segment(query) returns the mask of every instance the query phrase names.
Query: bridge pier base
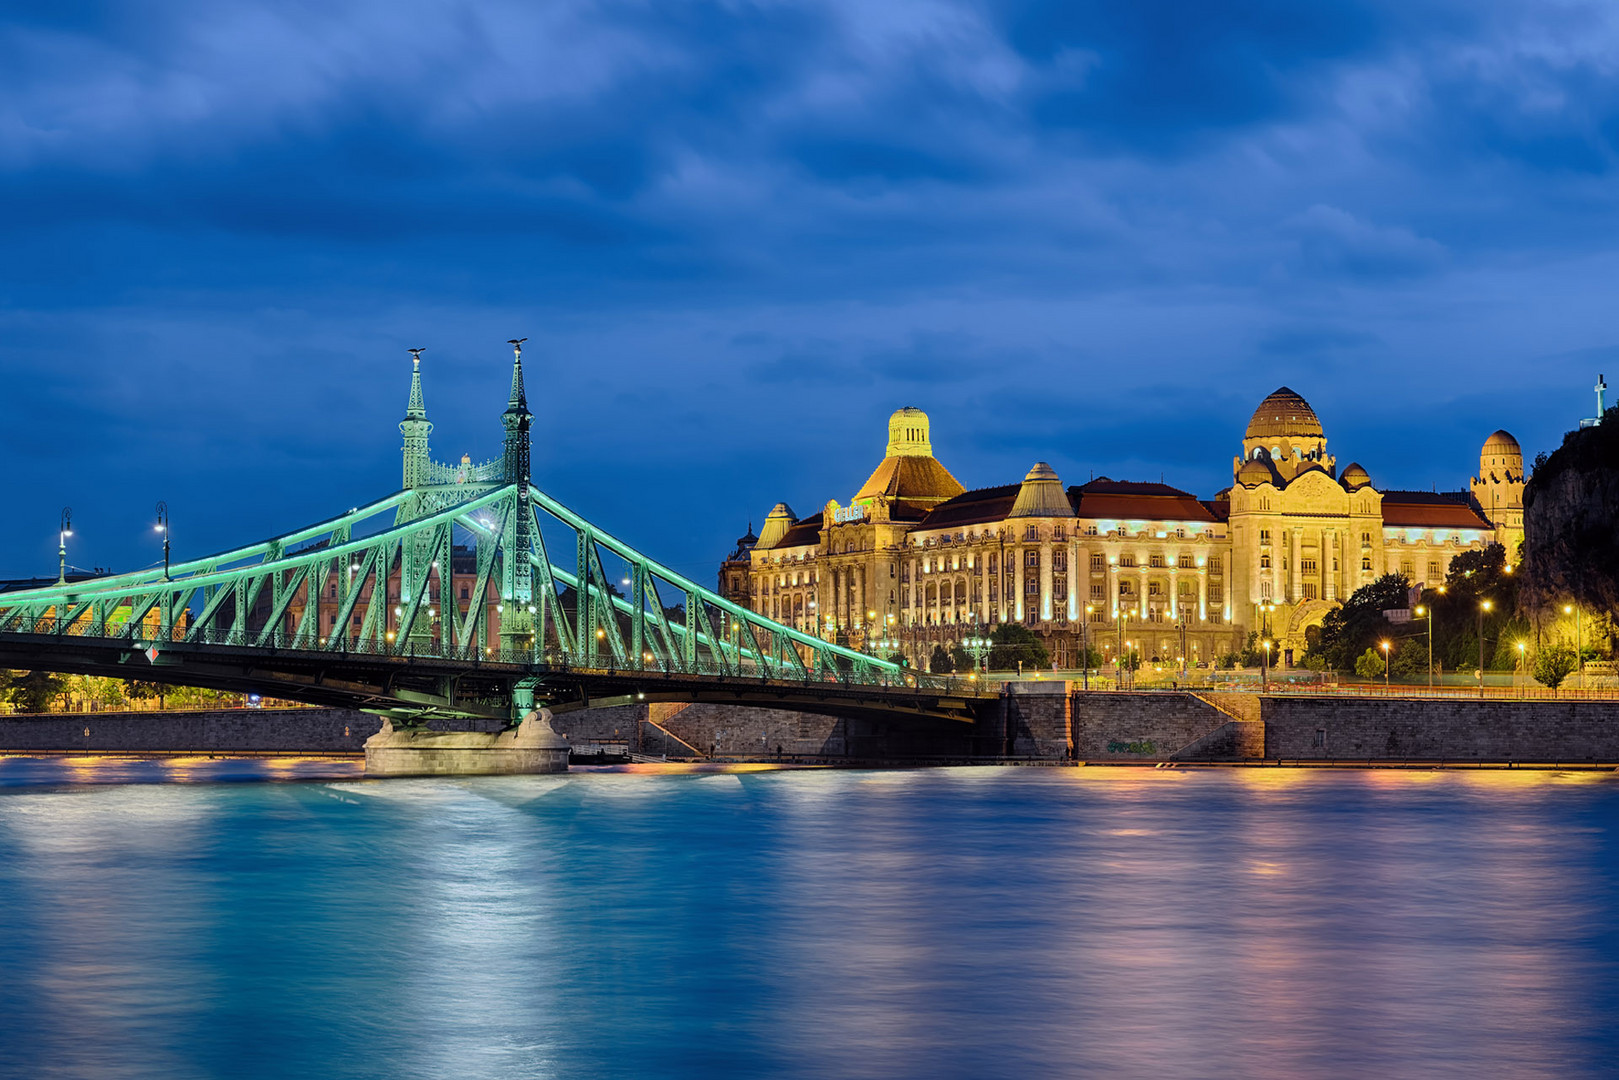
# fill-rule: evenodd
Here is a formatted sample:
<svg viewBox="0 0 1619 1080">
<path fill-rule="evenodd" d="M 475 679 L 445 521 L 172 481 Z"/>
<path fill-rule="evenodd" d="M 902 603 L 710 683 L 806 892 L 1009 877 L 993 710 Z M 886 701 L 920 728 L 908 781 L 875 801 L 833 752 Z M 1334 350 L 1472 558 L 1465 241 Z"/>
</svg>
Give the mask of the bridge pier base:
<svg viewBox="0 0 1619 1080">
<path fill-rule="evenodd" d="M 497 733 L 395 730 L 386 720 L 381 730 L 365 742 L 366 776 L 374 777 L 529 774 L 563 772 L 568 770 L 569 744 L 551 728 L 549 710 L 529 711 L 515 729 Z"/>
</svg>

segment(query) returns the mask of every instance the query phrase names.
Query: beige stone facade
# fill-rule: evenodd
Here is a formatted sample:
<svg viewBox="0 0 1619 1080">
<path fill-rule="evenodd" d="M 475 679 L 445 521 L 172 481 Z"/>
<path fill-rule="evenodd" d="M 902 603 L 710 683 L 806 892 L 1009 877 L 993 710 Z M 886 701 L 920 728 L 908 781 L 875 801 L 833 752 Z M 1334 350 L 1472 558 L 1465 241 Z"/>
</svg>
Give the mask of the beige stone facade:
<svg viewBox="0 0 1619 1080">
<path fill-rule="evenodd" d="M 834 500 L 801 519 L 783 502 L 771 509 L 755 539 L 750 530 L 720 569 L 720 591 L 770 618 L 877 652 L 899 651 L 923 665 L 936 643 L 948 646 L 1004 622 L 1024 623 L 1045 639 L 1059 668 L 1078 665 L 1083 642 L 1110 659 L 1122 650 L 1167 663 L 1207 664 L 1243 646 L 1251 629 L 1274 641 L 1276 660 L 1286 664 L 1303 651 L 1311 628 L 1357 588 L 1388 572 L 1403 572 L 1413 583 L 1441 581 L 1452 557 L 1500 539 L 1514 558 L 1522 520 L 1522 453 L 1504 431 L 1490 436 L 1470 492 L 1440 493 L 1380 490 L 1357 463 L 1338 471 L 1320 421 L 1304 399 L 1284 387 L 1262 401 L 1246 428 L 1230 486 L 1206 501 L 1165 484 L 1099 480 L 1066 488 L 1050 465 L 1038 461 L 1020 482 L 967 492 L 933 455 L 930 423 L 920 410 L 905 408 L 891 416 L 886 456 L 846 506 Z"/>
</svg>

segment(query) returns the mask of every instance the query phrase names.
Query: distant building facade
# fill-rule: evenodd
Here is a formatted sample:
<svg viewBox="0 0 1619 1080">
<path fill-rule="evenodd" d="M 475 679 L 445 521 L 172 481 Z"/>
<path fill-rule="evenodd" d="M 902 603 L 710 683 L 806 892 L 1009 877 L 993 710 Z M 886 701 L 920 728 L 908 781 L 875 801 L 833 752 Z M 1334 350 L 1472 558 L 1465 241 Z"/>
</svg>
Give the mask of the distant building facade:
<svg viewBox="0 0 1619 1080">
<path fill-rule="evenodd" d="M 1515 439 L 1499 430 L 1486 441 L 1470 491 L 1448 493 L 1378 490 L 1358 463 L 1338 470 L 1318 416 L 1303 398 L 1284 387 L 1267 397 L 1249 420 L 1230 486 L 1207 501 L 1165 484 L 1100 479 L 1066 488 L 1050 465 L 1037 461 L 1020 482 L 968 492 L 933 454 L 929 418 L 913 407 L 892 414 L 885 457 L 846 505 L 833 500 L 803 519 L 780 502 L 721 564 L 719 591 L 751 609 L 797 628 L 924 664 L 936 643 L 947 647 L 1002 622 L 1024 623 L 1045 640 L 1058 667 L 1078 666 L 1085 643 L 1109 660 L 1121 651 L 1164 662 L 1206 663 L 1243 647 L 1251 630 L 1275 642 L 1274 656 L 1285 664 L 1299 655 L 1325 615 L 1360 587 L 1391 571 L 1415 582 L 1440 582 L 1455 555 L 1502 541 L 1514 560 L 1522 533 L 1523 457 Z"/>
</svg>

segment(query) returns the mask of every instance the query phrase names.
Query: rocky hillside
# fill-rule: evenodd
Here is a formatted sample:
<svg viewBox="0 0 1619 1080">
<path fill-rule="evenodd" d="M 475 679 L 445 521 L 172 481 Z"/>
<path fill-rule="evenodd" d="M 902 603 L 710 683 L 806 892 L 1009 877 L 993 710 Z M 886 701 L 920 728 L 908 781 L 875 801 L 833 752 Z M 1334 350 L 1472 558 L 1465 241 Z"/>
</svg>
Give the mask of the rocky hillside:
<svg viewBox="0 0 1619 1080">
<path fill-rule="evenodd" d="M 1521 600 L 1530 613 L 1551 613 L 1572 600 L 1594 614 L 1619 611 L 1619 409 L 1608 409 L 1600 426 L 1568 432 L 1560 449 L 1538 459 L 1525 491 L 1525 536 Z"/>
</svg>

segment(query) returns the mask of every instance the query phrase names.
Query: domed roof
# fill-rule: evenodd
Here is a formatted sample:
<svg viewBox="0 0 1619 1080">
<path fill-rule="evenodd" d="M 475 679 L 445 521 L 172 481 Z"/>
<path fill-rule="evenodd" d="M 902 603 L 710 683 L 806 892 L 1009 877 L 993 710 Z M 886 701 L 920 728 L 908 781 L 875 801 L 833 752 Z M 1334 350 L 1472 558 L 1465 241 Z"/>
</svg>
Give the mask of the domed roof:
<svg viewBox="0 0 1619 1080">
<path fill-rule="evenodd" d="M 1276 478 L 1273 471 L 1267 463 L 1258 459 L 1250 459 L 1244 463 L 1238 471 L 1235 478 L 1237 483 L 1247 487 L 1254 487 L 1264 483 L 1274 483 Z"/>
<path fill-rule="evenodd" d="M 1521 447 L 1517 440 L 1509 433 L 1504 430 L 1498 430 L 1491 434 L 1484 444 L 1481 453 L 1486 454 L 1506 455 L 1511 454 L 1521 455 Z"/>
<path fill-rule="evenodd" d="M 1368 485 L 1372 482 L 1369 473 L 1358 462 L 1352 462 L 1344 470 L 1341 476 L 1341 481 L 1345 487 L 1354 490 Z"/>
<path fill-rule="evenodd" d="M 966 490 L 948 470 L 932 456 L 929 417 L 922 410 L 907 406 L 895 411 L 888 420 L 888 442 L 884 458 L 853 498 L 855 502 L 862 502 L 881 496 L 924 503 L 938 503 L 961 494 Z"/>
<path fill-rule="evenodd" d="M 773 507 L 766 517 L 760 531 L 756 546 L 762 549 L 767 549 L 775 545 L 788 531 L 797 520 L 791 508 L 781 501 Z"/>
<path fill-rule="evenodd" d="M 1008 517 L 1075 517 L 1075 512 L 1063 488 L 1057 473 L 1046 462 L 1037 462 L 1026 475 Z"/>
<path fill-rule="evenodd" d="M 1312 408 L 1301 396 L 1285 386 L 1268 395 L 1254 412 L 1244 437 L 1249 440 L 1285 437 L 1324 437 L 1324 429 Z"/>
</svg>

